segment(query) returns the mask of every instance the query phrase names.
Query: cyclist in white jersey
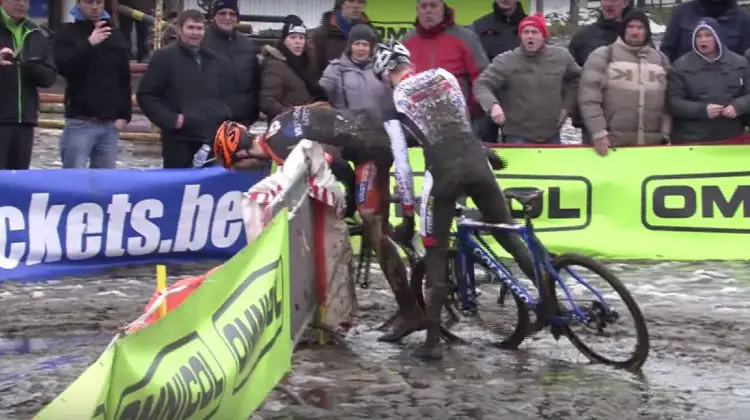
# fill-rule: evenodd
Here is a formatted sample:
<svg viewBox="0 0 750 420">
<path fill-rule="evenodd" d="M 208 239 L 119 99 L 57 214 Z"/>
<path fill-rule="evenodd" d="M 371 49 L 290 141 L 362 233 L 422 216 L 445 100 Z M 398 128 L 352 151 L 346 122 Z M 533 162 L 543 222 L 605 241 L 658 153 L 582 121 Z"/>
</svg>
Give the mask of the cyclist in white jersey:
<svg viewBox="0 0 750 420">
<path fill-rule="evenodd" d="M 397 115 L 384 124 L 392 143 L 398 193 L 403 203 L 414 203 L 413 186 L 405 139 L 401 124 L 412 130 L 422 144 L 426 169 L 424 177 L 420 210 L 420 232 L 426 250 L 425 263 L 427 284 L 425 322 L 427 329 L 427 339 L 417 350 L 415 355 L 427 359 L 442 359 L 442 349 L 440 339 L 440 314 L 448 293 L 447 266 L 450 229 L 455 213 L 455 201 L 462 196 L 471 197 L 487 223 L 513 223 L 510 209 L 495 178 L 487 159 L 495 154 L 488 154 L 482 143 L 475 136 L 471 128 L 467 104 L 458 82 L 452 74 L 441 68 L 416 73 L 410 61 L 408 50 L 396 40 L 376 46 L 374 54 L 373 72 L 392 88 Z M 530 252 L 516 235 L 501 233 L 494 237 L 516 260 L 529 279 L 534 279 L 534 269 Z"/>
</svg>

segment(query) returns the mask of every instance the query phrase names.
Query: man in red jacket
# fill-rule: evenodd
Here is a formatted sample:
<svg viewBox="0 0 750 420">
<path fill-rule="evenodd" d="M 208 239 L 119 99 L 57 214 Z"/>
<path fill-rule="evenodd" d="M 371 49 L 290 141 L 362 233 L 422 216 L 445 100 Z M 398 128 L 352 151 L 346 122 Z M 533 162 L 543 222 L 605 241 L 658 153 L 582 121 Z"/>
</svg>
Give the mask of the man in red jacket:
<svg viewBox="0 0 750 420">
<path fill-rule="evenodd" d="M 474 101 L 472 93 L 472 87 L 475 80 L 488 65 L 489 61 L 478 37 L 472 30 L 456 24 L 453 9 L 445 5 L 443 0 L 417 0 L 417 17 L 414 29 L 406 34 L 402 42 L 411 53 L 411 59 L 417 73 L 434 68 L 442 68 L 454 75 L 460 84 L 473 118 L 481 118 L 481 111 Z"/>
</svg>

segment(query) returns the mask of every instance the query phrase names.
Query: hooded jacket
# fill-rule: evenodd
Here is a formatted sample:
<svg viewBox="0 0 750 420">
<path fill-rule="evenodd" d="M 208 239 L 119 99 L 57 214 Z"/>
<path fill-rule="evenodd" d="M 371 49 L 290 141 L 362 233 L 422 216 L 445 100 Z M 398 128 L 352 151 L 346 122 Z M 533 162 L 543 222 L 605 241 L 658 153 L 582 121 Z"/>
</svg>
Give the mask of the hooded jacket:
<svg viewBox="0 0 750 420">
<path fill-rule="evenodd" d="M 750 16 L 747 11 L 739 6 L 735 0 L 693 0 L 675 7 L 660 46 L 661 51 L 667 55 L 671 62 L 675 61 L 686 53 L 693 51 L 692 34 L 695 27 L 700 20 L 705 17 L 713 17 L 720 28 L 718 34 L 725 48 L 739 54 L 743 54 L 750 46 Z"/>
<path fill-rule="evenodd" d="M 591 53 L 584 66 L 581 77 L 578 100 L 584 125 L 594 140 L 607 136 L 613 146 L 660 144 L 669 138 L 671 127 L 671 120 L 666 111 L 666 81 L 669 63 L 665 56 L 650 46 L 651 33 L 648 19 L 644 12 L 635 9 L 623 19 L 623 29 L 619 38 L 611 45 L 600 47 Z M 626 25 L 630 20 L 638 20 L 644 23 L 647 32 L 644 46 L 629 46 L 623 39 Z"/>
<path fill-rule="evenodd" d="M 750 66 L 745 58 L 725 48 L 718 34 L 719 24 L 714 18 L 702 18 L 692 32 L 693 50 L 675 61 L 674 68 L 668 79 L 668 103 L 673 119 L 672 144 L 726 140 L 725 139 L 744 134 L 744 127 L 740 117 L 750 114 L 750 90 L 747 85 L 750 81 Z M 709 30 L 716 42 L 717 57 L 710 58 L 702 54 L 697 48 L 696 39 L 700 30 Z M 716 104 L 725 106 L 732 105 L 738 114 L 737 118 L 730 119 L 722 116 L 710 120 L 707 111 L 708 104 Z"/>
<path fill-rule="evenodd" d="M 418 72 L 440 67 L 454 75 L 461 85 L 463 92 L 474 116 L 481 114 L 479 107 L 471 105 L 474 103 L 472 91 L 473 83 L 485 68 L 489 65 L 489 61 L 476 34 L 471 30 L 455 23 L 454 12 L 452 8 L 445 6 L 445 15 L 443 21 L 436 26 L 429 29 L 424 28 L 415 20 L 415 28 L 406 34 L 402 42 L 407 47 L 411 54 L 411 59 Z"/>
</svg>

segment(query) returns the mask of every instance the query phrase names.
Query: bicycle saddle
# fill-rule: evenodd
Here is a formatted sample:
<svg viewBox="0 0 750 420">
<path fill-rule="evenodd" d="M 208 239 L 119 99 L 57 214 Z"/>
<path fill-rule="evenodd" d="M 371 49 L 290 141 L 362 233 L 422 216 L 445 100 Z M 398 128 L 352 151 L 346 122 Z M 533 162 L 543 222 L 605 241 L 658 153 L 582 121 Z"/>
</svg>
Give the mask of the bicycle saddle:
<svg viewBox="0 0 750 420">
<path fill-rule="evenodd" d="M 529 187 L 530 188 L 507 188 L 503 190 L 504 196 L 508 199 L 513 199 L 517 201 L 524 206 L 533 206 L 536 202 L 540 201 L 543 195 L 543 190 L 538 189 Z"/>
</svg>

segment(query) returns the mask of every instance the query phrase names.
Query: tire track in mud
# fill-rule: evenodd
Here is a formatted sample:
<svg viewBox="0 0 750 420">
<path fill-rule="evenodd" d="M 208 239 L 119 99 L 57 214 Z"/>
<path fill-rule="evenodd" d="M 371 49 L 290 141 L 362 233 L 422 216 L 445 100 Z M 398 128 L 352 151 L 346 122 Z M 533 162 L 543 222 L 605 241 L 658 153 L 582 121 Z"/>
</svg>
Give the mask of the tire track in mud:
<svg viewBox="0 0 750 420">
<path fill-rule="evenodd" d="M 377 344 L 375 327 L 396 310 L 384 281 L 375 269 L 371 289 L 358 291 L 361 310 L 360 321 L 341 347 L 299 349 L 293 357 L 293 372 L 287 383 L 301 394 L 317 388 L 324 390 L 329 410 L 294 405 L 282 394 L 274 391 L 254 418 L 340 419 L 393 418 L 480 419 L 712 419 L 741 420 L 750 408 L 750 391 L 747 384 L 750 362 L 750 276 L 744 263 L 613 263 L 608 265 L 627 283 L 648 319 L 652 351 L 641 376 L 589 364 L 562 338 L 558 343 L 545 333 L 529 338 L 516 353 L 499 351 L 489 345 L 490 336 L 465 322 L 454 327 L 460 336 L 476 338 L 470 345 L 450 347 L 442 363 L 427 364 L 414 359 L 410 354 L 424 335 L 417 333 L 399 345 Z M 63 279 L 43 284 L 0 284 L 0 307 L 3 313 L 0 334 L 0 388 L 0 418 L 27 419 L 66 388 L 100 354 L 119 328 L 139 315 L 153 291 L 153 267 L 117 270 L 86 278 Z M 36 143 L 35 167 L 59 166 L 56 138 L 40 136 Z M 132 146 L 122 143 L 121 163 L 131 167 L 158 167 L 160 159 L 132 155 Z M 206 271 L 213 263 L 168 268 L 171 279 Z"/>
</svg>

